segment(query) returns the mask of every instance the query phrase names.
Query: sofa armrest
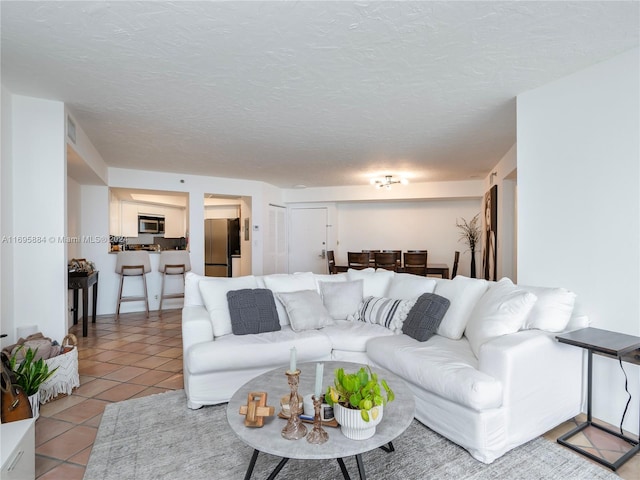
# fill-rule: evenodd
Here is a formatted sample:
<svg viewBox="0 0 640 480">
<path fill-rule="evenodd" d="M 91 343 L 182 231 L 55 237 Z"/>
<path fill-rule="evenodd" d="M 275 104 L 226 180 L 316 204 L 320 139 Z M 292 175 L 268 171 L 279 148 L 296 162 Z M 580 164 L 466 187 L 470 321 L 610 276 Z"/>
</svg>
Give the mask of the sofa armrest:
<svg viewBox="0 0 640 480">
<path fill-rule="evenodd" d="M 559 343 L 555 338 L 556 334 L 539 330 L 527 330 L 495 338 L 481 346 L 479 360 L 479 370 L 492 376 L 502 382 L 504 395 L 503 405 L 511 406 L 519 402 L 527 402 L 547 396 L 557 403 L 559 397 L 580 401 L 582 386 L 582 349 Z"/>
<path fill-rule="evenodd" d="M 193 305 L 183 307 L 182 312 L 182 332 L 183 356 L 192 345 L 209 341 L 214 341 L 213 329 L 208 312 L 204 306 Z"/>
</svg>

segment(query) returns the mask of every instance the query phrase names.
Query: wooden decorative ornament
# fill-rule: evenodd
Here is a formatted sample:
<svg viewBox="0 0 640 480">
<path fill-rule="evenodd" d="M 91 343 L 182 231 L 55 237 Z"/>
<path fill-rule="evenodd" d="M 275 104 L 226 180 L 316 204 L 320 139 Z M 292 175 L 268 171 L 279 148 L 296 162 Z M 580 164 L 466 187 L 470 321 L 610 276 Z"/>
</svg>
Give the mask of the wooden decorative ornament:
<svg viewBox="0 0 640 480">
<path fill-rule="evenodd" d="M 272 416 L 275 414 L 275 406 L 267 406 L 267 392 L 252 392 L 248 394 L 247 405 L 240 406 L 240 414 L 246 416 L 245 421 L 245 426 L 250 427 L 263 427 L 265 417 Z"/>
</svg>

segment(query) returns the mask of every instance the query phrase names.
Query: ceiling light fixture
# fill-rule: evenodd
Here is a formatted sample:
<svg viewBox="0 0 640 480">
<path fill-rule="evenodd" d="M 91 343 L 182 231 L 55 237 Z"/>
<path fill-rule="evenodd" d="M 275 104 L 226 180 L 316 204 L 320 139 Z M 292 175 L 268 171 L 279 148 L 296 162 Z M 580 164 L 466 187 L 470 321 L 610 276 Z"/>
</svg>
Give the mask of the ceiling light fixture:
<svg viewBox="0 0 640 480">
<path fill-rule="evenodd" d="M 407 179 L 402 177 L 400 178 L 395 178 L 391 175 L 386 175 L 382 178 L 372 178 L 370 181 L 371 185 L 373 185 L 377 188 L 385 188 L 390 189 L 392 185 L 397 184 L 407 185 L 409 183 Z"/>
</svg>

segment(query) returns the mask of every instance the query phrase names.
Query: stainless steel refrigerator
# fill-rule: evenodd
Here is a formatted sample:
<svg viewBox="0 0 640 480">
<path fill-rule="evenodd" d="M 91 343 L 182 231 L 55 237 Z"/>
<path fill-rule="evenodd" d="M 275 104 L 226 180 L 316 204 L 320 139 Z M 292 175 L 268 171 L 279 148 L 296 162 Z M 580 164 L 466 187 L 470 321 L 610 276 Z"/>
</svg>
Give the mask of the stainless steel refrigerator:
<svg viewBox="0 0 640 480">
<path fill-rule="evenodd" d="M 240 255 L 240 224 L 239 219 L 206 219 L 205 224 L 205 276 L 220 277 L 232 277 L 231 255 Z"/>
</svg>

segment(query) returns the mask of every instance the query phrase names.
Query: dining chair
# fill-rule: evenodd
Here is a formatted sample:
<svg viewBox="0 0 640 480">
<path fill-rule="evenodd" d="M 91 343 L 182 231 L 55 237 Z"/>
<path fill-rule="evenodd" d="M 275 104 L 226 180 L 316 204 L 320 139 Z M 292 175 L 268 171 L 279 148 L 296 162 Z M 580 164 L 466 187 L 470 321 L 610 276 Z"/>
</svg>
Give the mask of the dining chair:
<svg viewBox="0 0 640 480">
<path fill-rule="evenodd" d="M 423 251 L 421 252 L 408 252 L 404 253 L 404 272 L 416 275 L 427 276 L 427 264 L 428 252 Z"/>
<path fill-rule="evenodd" d="M 328 266 L 328 273 L 331 274 L 336 274 L 337 270 L 335 260 L 335 255 L 333 250 L 328 250 L 326 253 L 327 260 Z"/>
<path fill-rule="evenodd" d="M 382 252 L 387 253 L 394 253 L 396 256 L 396 269 L 400 269 L 402 265 L 402 250 L 382 250 Z"/>
<path fill-rule="evenodd" d="M 378 249 L 374 249 L 376 250 L 362 250 L 362 252 L 370 253 L 369 254 L 369 263 L 371 267 L 375 267 L 375 253 L 382 251 Z"/>
<path fill-rule="evenodd" d="M 368 268 L 370 266 L 369 261 L 369 252 L 348 252 L 347 256 L 348 258 L 348 267 L 352 269 L 360 270 Z"/>
<path fill-rule="evenodd" d="M 451 279 L 455 278 L 455 277 L 457 274 L 458 265 L 459 261 L 460 253 L 459 251 L 455 251 Z"/>
<path fill-rule="evenodd" d="M 398 267 L 397 262 L 397 254 L 394 252 L 375 252 L 375 268 L 381 268 L 386 270 L 397 271 Z"/>
</svg>

